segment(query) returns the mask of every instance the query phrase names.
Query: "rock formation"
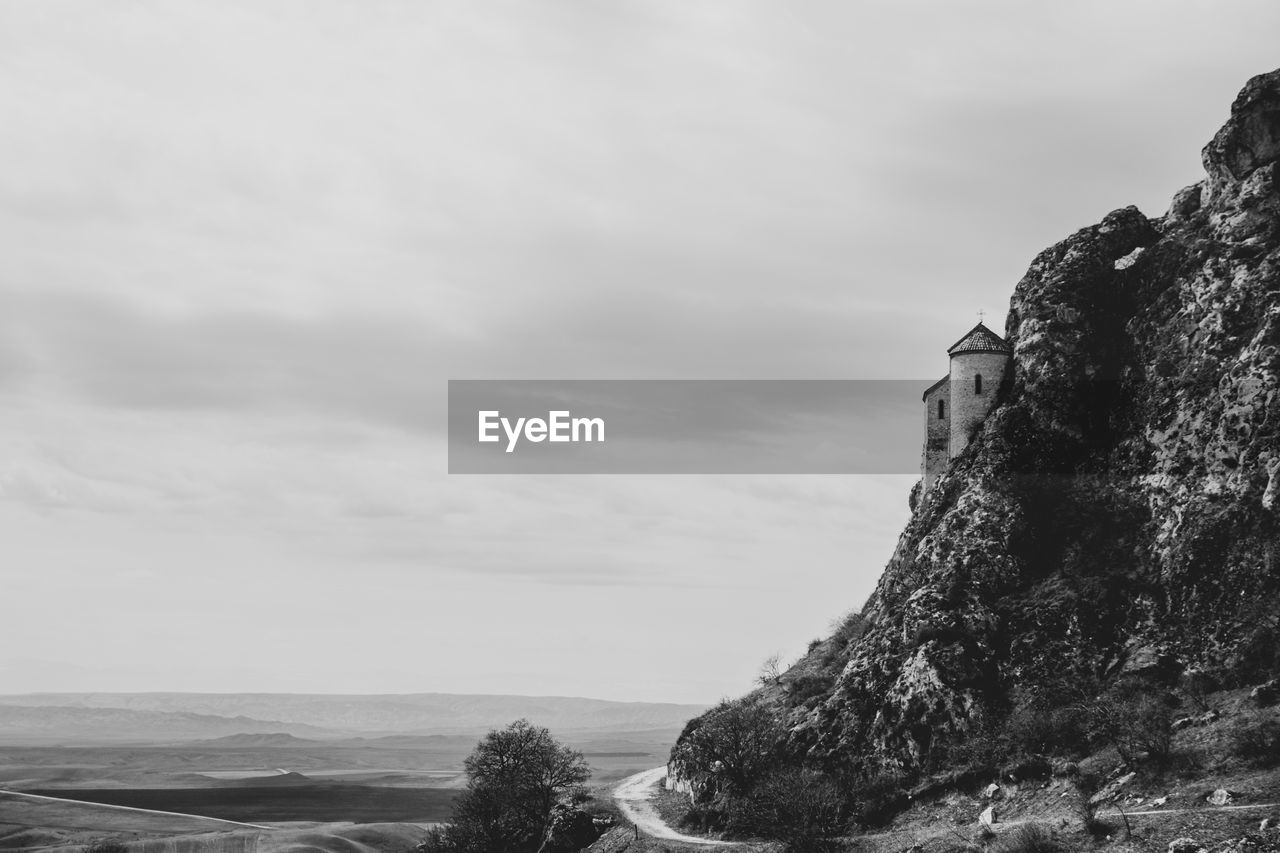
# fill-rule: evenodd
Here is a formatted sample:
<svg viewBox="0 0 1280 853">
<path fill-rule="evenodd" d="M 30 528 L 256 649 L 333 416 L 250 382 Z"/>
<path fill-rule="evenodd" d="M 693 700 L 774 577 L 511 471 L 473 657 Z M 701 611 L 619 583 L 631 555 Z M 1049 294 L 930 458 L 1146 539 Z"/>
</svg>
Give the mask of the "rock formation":
<svg viewBox="0 0 1280 853">
<path fill-rule="evenodd" d="M 911 769 L 982 724 L 1021 690 L 1074 676 L 1104 680 L 1139 671 L 1168 679 L 1193 666 L 1227 683 L 1254 684 L 1280 672 L 1280 571 L 1276 550 L 1280 520 L 1280 79 L 1279 71 L 1251 79 L 1232 106 L 1230 118 L 1203 151 L 1206 179 L 1177 193 L 1166 215 L 1152 220 L 1133 207 L 1118 210 L 1039 254 L 1014 290 L 1006 325 L 1013 352 L 1011 370 L 983 427 L 932 489 L 921 494 L 899 544 L 855 628 L 818 645 L 761 698 L 777 706 L 789 731 L 786 750 L 825 765 L 858 760 Z M 689 777 L 707 769 L 691 766 L 677 743 L 672 769 Z"/>
</svg>

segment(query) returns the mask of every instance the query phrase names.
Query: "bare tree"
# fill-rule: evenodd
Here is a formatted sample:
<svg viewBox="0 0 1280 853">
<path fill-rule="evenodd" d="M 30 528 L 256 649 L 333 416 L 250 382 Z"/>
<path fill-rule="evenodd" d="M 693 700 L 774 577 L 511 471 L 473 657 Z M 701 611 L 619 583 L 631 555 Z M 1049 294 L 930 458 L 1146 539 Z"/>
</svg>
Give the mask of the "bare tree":
<svg viewBox="0 0 1280 853">
<path fill-rule="evenodd" d="M 764 661 L 757 677 L 758 682 L 762 685 L 767 685 L 777 681 L 781 674 L 781 657 L 779 653 L 774 653 Z"/>
</svg>

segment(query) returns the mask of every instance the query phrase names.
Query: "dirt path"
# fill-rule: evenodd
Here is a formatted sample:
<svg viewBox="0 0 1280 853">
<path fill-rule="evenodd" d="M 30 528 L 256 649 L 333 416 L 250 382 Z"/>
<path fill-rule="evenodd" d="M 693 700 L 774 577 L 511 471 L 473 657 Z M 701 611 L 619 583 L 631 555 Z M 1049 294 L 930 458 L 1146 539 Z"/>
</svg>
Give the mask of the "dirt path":
<svg viewBox="0 0 1280 853">
<path fill-rule="evenodd" d="M 728 842 L 686 835 L 678 832 L 664 823 L 650 801 L 653 796 L 652 787 L 666 776 L 666 767 L 661 767 L 636 774 L 621 781 L 614 789 L 613 796 L 624 816 L 638 826 L 641 832 L 652 837 L 672 841 L 711 846 L 726 846 Z"/>
<path fill-rule="evenodd" d="M 1120 817 L 1126 815 L 1130 817 L 1139 816 L 1187 813 L 1210 813 L 1226 811 L 1279 807 L 1280 803 L 1262 803 L 1256 804 L 1199 807 L 1125 812 L 1116 811 L 1104 813 L 1098 812 L 1098 817 Z"/>
</svg>

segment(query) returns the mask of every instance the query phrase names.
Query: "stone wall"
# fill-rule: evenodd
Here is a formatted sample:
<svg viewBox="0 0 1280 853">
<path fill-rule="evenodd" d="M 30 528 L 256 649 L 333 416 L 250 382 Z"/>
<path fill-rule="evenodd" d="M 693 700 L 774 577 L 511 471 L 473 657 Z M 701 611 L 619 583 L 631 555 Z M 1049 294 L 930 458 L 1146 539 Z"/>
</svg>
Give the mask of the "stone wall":
<svg viewBox="0 0 1280 853">
<path fill-rule="evenodd" d="M 950 383 L 944 380 L 933 387 L 924 396 L 925 423 L 924 448 L 922 453 L 921 472 L 924 490 L 928 490 L 936 480 L 946 469 L 949 462 L 950 424 L 951 409 L 950 396 L 951 392 Z M 941 401 L 943 408 L 943 417 L 939 418 L 938 406 Z"/>
</svg>

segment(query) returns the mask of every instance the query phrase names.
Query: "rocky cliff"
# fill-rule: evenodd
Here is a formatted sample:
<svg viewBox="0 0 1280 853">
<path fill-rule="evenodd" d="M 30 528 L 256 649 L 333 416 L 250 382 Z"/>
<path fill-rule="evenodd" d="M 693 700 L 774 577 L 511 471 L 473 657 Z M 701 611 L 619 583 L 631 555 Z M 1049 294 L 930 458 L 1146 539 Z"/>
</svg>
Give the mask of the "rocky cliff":
<svg viewBox="0 0 1280 853">
<path fill-rule="evenodd" d="M 1259 680 L 1280 670 L 1280 573 L 1276 548 L 1280 519 L 1280 77 L 1280 70 L 1250 80 L 1232 106 L 1230 118 L 1203 151 L 1206 179 L 1177 193 L 1167 214 L 1153 220 L 1130 206 L 1040 252 L 1014 291 L 1006 326 L 1014 358 L 996 410 L 947 473 L 926 494 L 913 493 L 913 516 L 863 613 L 757 696 L 783 715 L 789 753 L 823 765 L 858 760 L 911 769 L 1005 711 L 1021 692 L 1073 677 L 1102 683 L 1136 671 L 1168 680 L 1193 667 L 1229 684 Z M 685 738 L 672 753 L 677 776 L 708 771 L 695 765 Z"/>
</svg>

